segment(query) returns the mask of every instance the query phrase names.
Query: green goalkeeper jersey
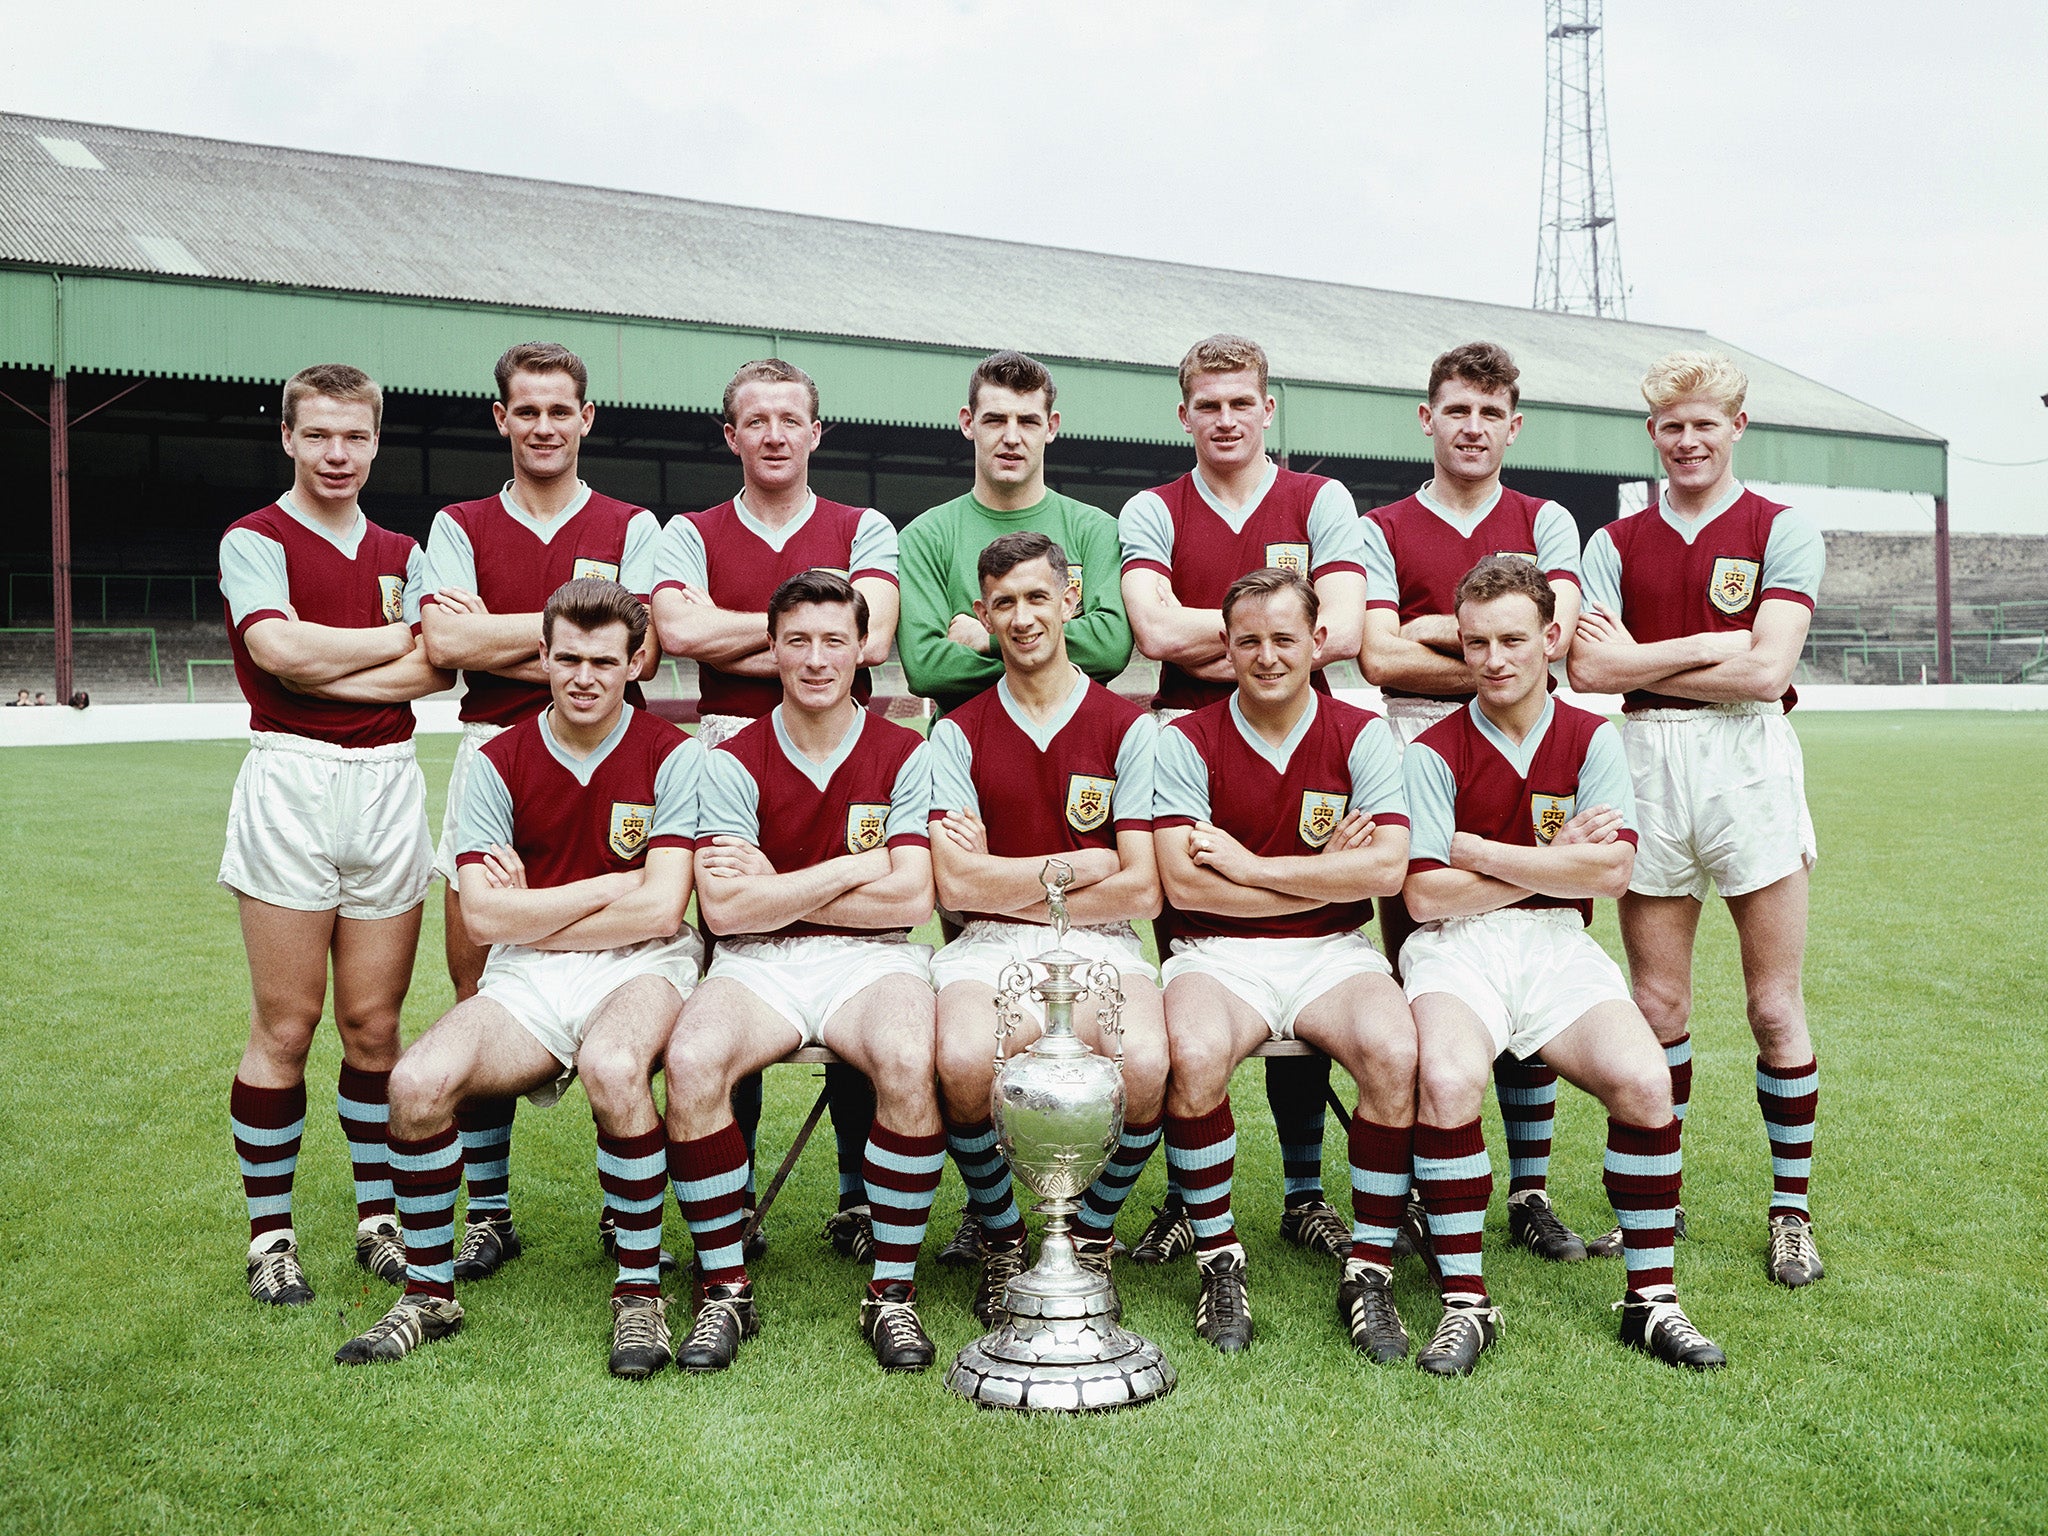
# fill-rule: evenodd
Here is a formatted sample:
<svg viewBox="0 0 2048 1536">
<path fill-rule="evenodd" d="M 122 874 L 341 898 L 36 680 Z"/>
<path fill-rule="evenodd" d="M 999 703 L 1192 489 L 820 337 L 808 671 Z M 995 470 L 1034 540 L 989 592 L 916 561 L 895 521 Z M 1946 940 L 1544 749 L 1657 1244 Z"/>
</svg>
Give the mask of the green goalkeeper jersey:
<svg viewBox="0 0 2048 1536">
<path fill-rule="evenodd" d="M 954 616 L 971 613 L 980 594 L 976 565 L 982 550 L 997 537 L 1021 531 L 1042 532 L 1060 545 L 1070 561 L 1070 580 L 1080 583 L 1079 614 L 1066 625 L 1066 643 L 1071 660 L 1093 679 L 1106 685 L 1128 665 L 1133 642 L 1120 591 L 1121 550 L 1117 520 L 1098 508 L 1051 491 L 1033 507 L 1010 513 L 989 509 L 970 492 L 925 512 L 903 529 L 899 542 L 901 605 L 897 642 L 909 687 L 946 712 L 994 684 L 1003 674 L 999 655 L 979 653 L 947 637 Z"/>
</svg>

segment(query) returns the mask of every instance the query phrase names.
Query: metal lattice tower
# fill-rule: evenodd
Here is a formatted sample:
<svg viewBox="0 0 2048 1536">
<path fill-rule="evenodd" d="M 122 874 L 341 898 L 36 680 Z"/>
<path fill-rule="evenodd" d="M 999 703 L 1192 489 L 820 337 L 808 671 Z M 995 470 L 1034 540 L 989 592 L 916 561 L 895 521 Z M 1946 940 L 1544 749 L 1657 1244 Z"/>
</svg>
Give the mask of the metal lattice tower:
<svg viewBox="0 0 2048 1536">
<path fill-rule="evenodd" d="M 1626 292 L 1622 279 L 1607 133 L 1602 32 L 1602 0 L 1546 0 L 1547 52 L 1547 97 L 1541 209 L 1533 308 L 1625 318 Z"/>
</svg>

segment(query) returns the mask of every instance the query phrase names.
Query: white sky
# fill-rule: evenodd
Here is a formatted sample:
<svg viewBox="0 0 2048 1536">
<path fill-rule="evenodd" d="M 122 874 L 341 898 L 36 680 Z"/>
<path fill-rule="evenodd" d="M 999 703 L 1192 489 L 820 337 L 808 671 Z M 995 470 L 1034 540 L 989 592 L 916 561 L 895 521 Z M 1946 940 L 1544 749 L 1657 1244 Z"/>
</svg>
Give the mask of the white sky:
<svg viewBox="0 0 2048 1536">
<path fill-rule="evenodd" d="M 803 5 L 354 3 L 308 8 L 192 0 L 178 5 L 0 0 L 0 106 L 29 113 L 386 157 L 1516 304 L 1530 300 L 1545 90 L 1541 0 L 1260 4 L 851 0 Z M 1618 0 L 1607 7 L 1607 90 L 1620 237 L 1632 318 L 1699 327 L 1945 435 L 1958 457 L 2048 461 L 2048 5 L 2011 0 L 1941 10 L 1890 0 L 1685 6 Z M 2048 464 L 2000 469 L 1952 460 L 1951 509 L 1957 529 L 2048 532 Z M 1925 498 L 1803 492 L 1799 499 L 1835 526 L 1930 528 Z"/>
</svg>

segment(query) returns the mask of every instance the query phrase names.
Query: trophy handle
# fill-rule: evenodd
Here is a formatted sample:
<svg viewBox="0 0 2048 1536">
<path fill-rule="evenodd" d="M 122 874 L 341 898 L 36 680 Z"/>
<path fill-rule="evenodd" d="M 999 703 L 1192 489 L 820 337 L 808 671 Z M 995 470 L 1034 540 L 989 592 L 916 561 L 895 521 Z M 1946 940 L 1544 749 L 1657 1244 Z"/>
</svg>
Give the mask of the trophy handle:
<svg viewBox="0 0 2048 1536">
<path fill-rule="evenodd" d="M 1097 1002 L 1098 1025 L 1107 1037 L 1113 1037 L 1114 1061 L 1120 1075 L 1124 1064 L 1124 1039 L 1121 1017 L 1125 999 L 1120 986 L 1120 975 L 1114 965 L 1107 961 L 1096 961 L 1085 974 L 1085 982 Z"/>
<path fill-rule="evenodd" d="M 1030 969 L 1021 962 L 1012 962 L 1000 973 L 1000 986 L 995 998 L 995 1038 L 994 1069 L 1000 1075 L 1006 1059 L 1005 1046 L 1008 1038 L 1022 1028 L 1023 1018 L 1019 1002 L 1032 986 Z"/>
</svg>

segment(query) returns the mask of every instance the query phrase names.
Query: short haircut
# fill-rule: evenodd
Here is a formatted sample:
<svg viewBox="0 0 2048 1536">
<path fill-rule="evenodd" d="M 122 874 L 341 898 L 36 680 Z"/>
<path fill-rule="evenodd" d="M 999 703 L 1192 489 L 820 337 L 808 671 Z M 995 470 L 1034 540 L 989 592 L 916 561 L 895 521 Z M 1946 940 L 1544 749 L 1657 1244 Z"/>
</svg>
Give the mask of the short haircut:
<svg viewBox="0 0 2048 1536">
<path fill-rule="evenodd" d="M 1730 359 L 1721 353 L 1704 351 L 1680 351 L 1667 355 L 1652 365 L 1642 381 L 1642 394 L 1654 414 L 1683 399 L 1703 395 L 1718 404 L 1731 419 L 1742 411 L 1749 381 Z"/>
<path fill-rule="evenodd" d="M 1528 597 L 1536 606 L 1541 621 L 1546 627 L 1554 620 L 1556 608 L 1555 592 L 1541 570 L 1533 562 L 1520 556 L 1496 554 L 1484 558 L 1462 578 L 1455 592 L 1453 614 L 1467 602 L 1482 603 L 1514 594 Z"/>
<path fill-rule="evenodd" d="M 628 630 L 628 656 L 638 651 L 646 635 L 649 619 L 647 607 L 619 582 L 597 578 L 582 578 L 562 584 L 549 598 L 542 612 L 543 643 L 550 648 L 557 619 L 587 632 L 618 622 Z"/>
<path fill-rule="evenodd" d="M 372 415 L 373 431 L 380 431 L 383 400 L 381 387 L 360 369 L 344 364 L 321 364 L 302 369 L 284 384 L 281 412 L 283 423 L 287 430 L 295 428 L 298 406 L 305 398 L 316 396 L 346 403 L 368 404 Z"/>
<path fill-rule="evenodd" d="M 1042 363 L 1018 351 L 1007 350 L 994 353 L 977 365 L 970 377 L 968 392 L 968 407 L 971 412 L 977 409 L 980 390 L 985 383 L 1022 395 L 1043 390 L 1048 414 L 1056 399 L 1056 388 L 1050 372 Z"/>
<path fill-rule="evenodd" d="M 1042 532 L 1022 531 L 1001 536 L 992 542 L 980 553 L 977 565 L 978 582 L 982 584 L 999 579 L 1022 564 L 1042 558 L 1050 564 L 1057 587 L 1065 587 L 1068 582 L 1070 562 L 1062 546 Z"/>
<path fill-rule="evenodd" d="M 847 605 L 854 610 L 857 634 L 864 640 L 869 632 L 869 608 L 866 598 L 847 578 L 829 570 L 810 569 L 789 577 L 777 587 L 768 604 L 766 621 L 771 640 L 778 634 L 780 617 L 800 605 Z"/>
<path fill-rule="evenodd" d="M 736 400 L 741 389 L 749 383 L 781 384 L 797 384 L 805 387 L 810 420 L 819 421 L 819 394 L 817 384 L 809 374 L 795 365 L 778 358 L 768 358 L 745 363 L 734 375 L 725 388 L 722 400 L 723 416 L 728 425 L 736 424 Z"/>
<path fill-rule="evenodd" d="M 1223 595 L 1221 613 L 1227 633 L 1233 608 L 1243 601 L 1264 601 L 1284 592 L 1295 594 L 1303 606 L 1312 629 L 1319 616 L 1319 598 L 1312 584 L 1296 571 L 1269 567 L 1252 571 L 1234 581 Z"/>
<path fill-rule="evenodd" d="M 500 403 L 509 403 L 510 384 L 514 374 L 522 372 L 541 374 L 555 372 L 567 374 L 575 383 L 579 406 L 585 401 L 588 384 L 588 371 L 582 360 L 565 346 L 549 342 L 528 342 L 515 345 L 502 354 L 495 367 L 495 376 Z"/>
<path fill-rule="evenodd" d="M 1494 343 L 1476 340 L 1448 350 L 1435 359 L 1429 375 L 1428 398 L 1433 405 L 1441 387 L 1452 380 L 1461 380 L 1487 393 L 1508 392 L 1511 411 L 1519 406 L 1519 370 L 1508 351 Z"/>
<path fill-rule="evenodd" d="M 1198 375 L 1252 370 L 1256 373 L 1260 393 L 1266 392 L 1269 379 L 1269 366 L 1266 354 L 1259 344 L 1245 337 L 1226 333 L 1221 333 L 1201 339 L 1188 350 L 1179 365 L 1179 382 L 1184 402 L 1191 396 L 1193 381 Z"/>
</svg>

